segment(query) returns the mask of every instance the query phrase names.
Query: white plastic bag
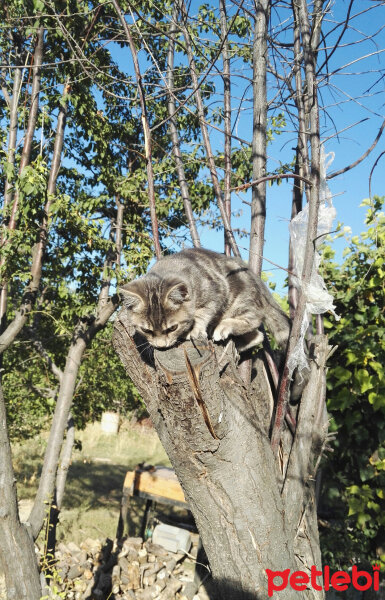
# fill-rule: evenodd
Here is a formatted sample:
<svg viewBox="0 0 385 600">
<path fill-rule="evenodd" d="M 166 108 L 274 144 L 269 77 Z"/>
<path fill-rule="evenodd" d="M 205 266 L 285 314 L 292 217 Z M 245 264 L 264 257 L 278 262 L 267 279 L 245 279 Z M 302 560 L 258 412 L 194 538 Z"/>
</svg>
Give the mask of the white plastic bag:
<svg viewBox="0 0 385 600">
<path fill-rule="evenodd" d="M 322 314 L 329 311 L 333 313 L 334 317 L 338 320 L 333 302 L 333 298 L 327 289 L 324 281 L 318 271 L 321 259 L 320 253 L 315 253 L 312 273 L 309 284 L 304 285 L 301 278 L 305 255 L 306 237 L 309 215 L 309 207 L 307 203 L 304 208 L 290 223 L 289 227 L 294 259 L 294 273 L 298 276 L 293 278 L 295 286 L 305 294 L 306 304 L 301 330 L 300 338 L 288 361 L 289 374 L 290 378 L 296 366 L 300 370 L 309 367 L 304 348 L 304 339 L 313 314 Z M 318 218 L 317 238 L 315 242 L 316 248 L 322 243 L 324 236 L 331 232 L 333 220 L 336 216 L 336 211 L 332 203 L 331 193 L 326 181 L 326 171 L 334 159 L 334 153 L 325 154 L 321 146 L 320 195 L 320 202 Z M 328 156 L 330 160 L 326 163 Z"/>
</svg>

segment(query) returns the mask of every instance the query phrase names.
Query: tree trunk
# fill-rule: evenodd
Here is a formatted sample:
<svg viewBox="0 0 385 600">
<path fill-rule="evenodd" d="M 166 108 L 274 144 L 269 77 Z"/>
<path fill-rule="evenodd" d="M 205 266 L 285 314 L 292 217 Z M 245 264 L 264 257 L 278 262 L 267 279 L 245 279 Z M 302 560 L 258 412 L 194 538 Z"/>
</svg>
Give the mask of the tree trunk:
<svg viewBox="0 0 385 600">
<path fill-rule="evenodd" d="M 46 502 L 52 502 L 54 496 L 56 479 L 60 454 L 71 408 L 78 373 L 84 351 L 95 336 L 105 325 L 117 306 L 117 300 L 114 296 L 98 311 L 98 315 L 90 324 L 84 319 L 80 320 L 74 331 L 73 338 L 67 355 L 65 367 L 60 384 L 60 388 L 44 459 L 39 485 L 32 510 L 28 520 L 30 524 L 33 537 L 36 539 L 43 525 L 46 512 Z M 61 484 L 64 489 L 65 477 L 63 472 L 64 480 Z"/>
<path fill-rule="evenodd" d="M 271 415 L 271 394 L 262 361 L 256 360 L 257 369 L 250 389 L 246 389 L 237 367 L 237 355 L 231 342 L 225 347 L 211 344 L 195 347 L 189 342 L 166 351 L 154 351 L 154 358 L 143 360 L 136 347 L 144 340 L 133 337 L 123 308 L 115 328 L 114 345 L 130 376 L 141 393 L 162 442 L 176 471 L 197 524 L 217 586 L 218 597 L 247 600 L 253 598 L 264 599 L 268 597 L 266 569 L 294 571 L 298 569 L 294 540 L 298 527 L 298 521 L 290 523 L 278 483 L 281 479 L 268 437 Z M 289 586 L 280 592 L 281 600 L 290 600 L 298 595 Z M 309 563 L 320 566 L 318 556 Z M 305 501 L 311 512 L 311 502 Z"/>
<path fill-rule="evenodd" d="M 6 600 L 39 600 L 41 593 L 40 580 L 33 540 L 24 524 L 20 523 L 18 512 L 16 488 L 12 464 L 11 450 L 7 432 L 5 405 L 0 384 L 0 454 L 2 458 L 0 463 L 0 577 L 5 578 Z"/>
</svg>

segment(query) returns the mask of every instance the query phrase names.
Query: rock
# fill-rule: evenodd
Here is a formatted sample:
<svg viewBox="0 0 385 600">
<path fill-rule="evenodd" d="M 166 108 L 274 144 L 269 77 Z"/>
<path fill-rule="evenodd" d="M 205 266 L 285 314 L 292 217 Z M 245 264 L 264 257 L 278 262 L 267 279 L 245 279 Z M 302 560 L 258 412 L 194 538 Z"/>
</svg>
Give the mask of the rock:
<svg viewBox="0 0 385 600">
<path fill-rule="evenodd" d="M 70 541 L 67 545 L 68 552 L 72 555 L 81 552 L 81 549 L 75 543 L 71 542 Z"/>
<path fill-rule="evenodd" d="M 84 570 L 79 564 L 75 564 L 70 567 L 68 572 L 67 575 L 67 579 L 72 580 L 73 580 L 82 576 L 84 572 Z"/>
</svg>

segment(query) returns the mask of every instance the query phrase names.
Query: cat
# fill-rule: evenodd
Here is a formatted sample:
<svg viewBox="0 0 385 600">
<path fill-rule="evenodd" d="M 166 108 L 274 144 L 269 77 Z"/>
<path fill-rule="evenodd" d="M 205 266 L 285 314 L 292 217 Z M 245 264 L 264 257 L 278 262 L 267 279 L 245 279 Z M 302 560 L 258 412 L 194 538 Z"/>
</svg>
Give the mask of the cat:
<svg viewBox="0 0 385 600">
<path fill-rule="evenodd" d="M 265 324 L 281 348 L 285 348 L 290 331 L 290 320 L 274 299 L 261 279 L 252 273 L 241 259 L 229 257 L 209 250 L 193 248 L 161 258 L 150 270 L 147 274 L 120 287 L 124 305 L 127 309 L 129 321 L 136 331 L 143 335 L 151 346 L 160 349 L 170 348 L 182 340 L 194 340 L 210 338 L 217 342 L 233 337 L 238 351 L 243 352 L 263 342 L 264 335 L 260 327 Z"/>
</svg>

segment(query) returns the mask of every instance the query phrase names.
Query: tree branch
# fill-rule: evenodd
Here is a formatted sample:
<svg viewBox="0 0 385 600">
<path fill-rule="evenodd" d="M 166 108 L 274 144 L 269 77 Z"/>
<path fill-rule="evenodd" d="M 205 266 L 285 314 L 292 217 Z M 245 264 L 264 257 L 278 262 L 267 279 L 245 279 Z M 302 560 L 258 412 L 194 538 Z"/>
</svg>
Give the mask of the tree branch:
<svg viewBox="0 0 385 600">
<path fill-rule="evenodd" d="M 31 332 L 33 336 L 33 345 L 37 351 L 47 364 L 49 368 L 58 381 L 61 382 L 63 377 L 63 373 L 61 369 L 57 366 L 43 346 L 42 342 L 35 337 L 35 332 Z"/>
<path fill-rule="evenodd" d="M 385 127 L 385 120 L 384 120 L 375 139 L 372 144 L 361 157 L 354 162 L 348 166 L 344 168 L 327 175 L 327 179 L 331 179 L 344 173 L 352 169 L 362 162 L 372 151 L 376 146 L 378 142 L 381 137 Z"/>
<path fill-rule="evenodd" d="M 144 141 L 146 162 L 148 183 L 148 193 L 153 239 L 156 258 L 159 260 L 161 256 L 161 249 L 159 239 L 158 221 L 156 212 L 155 199 L 154 176 L 152 162 L 152 141 L 147 112 L 147 108 L 141 73 L 135 46 L 128 26 L 117 0 L 111 0 L 120 21 L 122 25 L 131 51 L 136 79 L 138 87 L 138 92 L 142 115 L 142 124 L 144 136 Z"/>
<path fill-rule="evenodd" d="M 174 85 L 174 58 L 175 34 L 177 30 L 176 23 L 178 18 L 179 10 L 177 4 L 174 7 L 172 22 L 170 30 L 167 66 L 168 107 L 170 132 L 172 143 L 172 148 L 175 160 L 179 183 L 184 206 L 185 213 L 188 221 L 191 237 L 194 247 L 200 247 L 200 240 L 195 221 L 192 209 L 188 186 L 186 179 L 180 147 L 179 137 L 175 119 L 176 111 L 175 97 L 173 93 Z"/>
<path fill-rule="evenodd" d="M 369 179 L 369 198 L 373 197 L 372 196 L 371 189 L 371 184 L 372 178 L 375 168 L 376 168 L 379 161 L 385 153 L 385 151 L 382 151 L 376 160 L 370 172 Z"/>
<path fill-rule="evenodd" d="M 224 149 L 224 169 L 225 173 L 224 180 L 224 205 L 230 227 L 231 227 L 231 173 L 232 169 L 231 152 L 231 90 L 230 67 L 230 62 L 228 38 L 226 5 L 224 0 L 220 0 L 219 4 L 220 14 L 221 36 L 222 49 L 223 69 L 224 102 L 223 106 L 224 110 L 224 132 L 225 136 Z M 231 253 L 231 248 L 225 234 L 224 244 L 225 242 L 225 254 L 229 256 Z"/>
<path fill-rule="evenodd" d="M 195 89 L 195 96 L 198 116 L 200 124 L 207 161 L 211 176 L 214 192 L 220 212 L 225 232 L 226 238 L 235 256 L 241 256 L 237 245 L 228 219 L 223 200 L 222 191 L 220 186 L 215 163 L 212 151 L 210 139 L 204 117 L 205 111 L 198 83 L 198 78 L 194 56 L 192 50 L 191 39 L 187 25 L 187 14 L 184 0 L 180 0 L 181 13 L 183 21 L 182 28 L 186 46 L 186 51 L 189 63 L 192 82 Z"/>
<path fill-rule="evenodd" d="M 289 338 L 286 358 L 279 389 L 276 412 L 272 433 L 271 442 L 274 455 L 278 452 L 289 393 L 290 375 L 288 365 L 288 359 L 296 346 L 300 337 L 301 327 L 306 306 L 306 289 L 312 273 L 315 252 L 314 241 L 317 236 L 319 201 L 320 169 L 320 149 L 319 116 L 317 84 L 315 73 L 315 54 L 312 50 L 309 21 L 306 0 L 299 0 L 293 4 L 301 31 L 306 83 L 308 97 L 308 105 L 310 109 L 310 130 L 311 164 L 310 178 L 311 182 L 308 222 L 302 276 L 302 285 L 297 308 Z"/>
<path fill-rule="evenodd" d="M 13 470 L 11 449 L 8 436 L 6 412 L 1 383 L 0 381 L 0 484 L 1 491 L 0 498 L 0 536 L 1 540 L 0 553 L 0 569 L 5 578 L 6 591 L 12 590 L 13 597 L 22 600 L 39 600 L 41 593 L 40 581 L 33 544 L 31 542 L 25 525 L 20 523 L 17 505 L 16 481 Z"/>
<path fill-rule="evenodd" d="M 254 31 L 253 52 L 253 127 L 252 150 L 253 180 L 262 180 L 266 172 L 267 124 L 267 86 L 266 78 L 267 56 L 267 38 L 270 8 L 270 0 L 257 0 L 255 4 L 256 15 Z M 266 186 L 264 180 L 262 185 L 253 185 L 252 190 L 251 219 L 250 234 L 249 267 L 255 274 L 260 275 L 262 270 L 262 261 L 266 212 Z"/>
<path fill-rule="evenodd" d="M 56 183 L 59 171 L 61 156 L 63 148 L 67 109 L 67 102 L 63 102 L 60 106 L 54 145 L 53 154 L 47 188 L 47 198 L 45 206 L 43 221 L 39 233 L 39 239 L 33 250 L 31 273 L 31 279 L 23 295 L 21 305 L 14 318 L 0 337 L 0 353 L 7 349 L 22 329 L 26 322 L 35 302 L 41 278 L 43 259 L 48 237 L 48 228 L 49 214 L 56 187 Z M 66 96 L 67 92 L 65 85 L 63 95 Z"/>
<path fill-rule="evenodd" d="M 262 177 L 254 181 L 230 189 L 237 192 L 243 191 L 253 186 L 256 186 L 262 183 L 269 181 L 284 179 L 291 178 L 300 180 L 306 182 L 310 187 L 311 183 L 311 180 L 300 175 L 295 173 L 291 173 L 287 174 L 279 174 Z"/>
</svg>

